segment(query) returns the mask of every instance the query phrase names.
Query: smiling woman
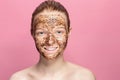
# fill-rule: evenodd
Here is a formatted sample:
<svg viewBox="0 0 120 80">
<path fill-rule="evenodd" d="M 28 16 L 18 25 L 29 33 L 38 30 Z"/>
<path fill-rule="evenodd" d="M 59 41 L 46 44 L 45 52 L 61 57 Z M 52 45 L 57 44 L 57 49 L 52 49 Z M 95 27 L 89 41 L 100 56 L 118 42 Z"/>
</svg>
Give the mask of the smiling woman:
<svg viewBox="0 0 120 80">
<path fill-rule="evenodd" d="M 67 11 L 60 3 L 53 0 L 49 0 L 39 4 L 41 5 L 37 7 L 33 14 L 31 26 L 31 33 L 36 45 L 36 47 L 38 51 L 40 54 L 40 58 L 39 62 L 35 65 L 28 68 L 20 71 L 16 73 L 12 76 L 10 80 L 57 80 L 55 79 L 60 80 L 95 80 L 94 76 L 91 71 L 90 71 L 87 69 L 82 67 L 68 62 L 64 60 L 63 53 L 66 47 L 68 39 L 68 36 L 71 28 L 70 27 L 70 23 L 69 16 Z"/>
</svg>

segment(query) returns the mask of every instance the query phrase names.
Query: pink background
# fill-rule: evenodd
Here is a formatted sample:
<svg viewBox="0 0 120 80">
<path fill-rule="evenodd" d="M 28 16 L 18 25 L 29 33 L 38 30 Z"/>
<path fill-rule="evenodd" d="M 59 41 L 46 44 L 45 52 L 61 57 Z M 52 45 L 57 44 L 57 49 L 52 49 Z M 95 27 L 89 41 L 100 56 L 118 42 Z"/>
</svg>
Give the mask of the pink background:
<svg viewBox="0 0 120 80">
<path fill-rule="evenodd" d="M 65 55 L 65 59 L 74 63 L 77 64 L 81 65 L 90 69 L 95 75 L 97 79 L 98 80 L 120 80 L 120 0 L 63 0 L 58 0 L 66 7 L 70 14 L 72 31 L 69 39 L 69 43 L 67 48 L 64 54 Z M 35 64 L 38 60 L 38 53 L 35 47 L 34 42 L 30 34 L 30 29 L 31 15 L 36 6 L 43 0 L 0 0 L 0 80 L 8 80 L 11 75 L 15 72 Z"/>
</svg>

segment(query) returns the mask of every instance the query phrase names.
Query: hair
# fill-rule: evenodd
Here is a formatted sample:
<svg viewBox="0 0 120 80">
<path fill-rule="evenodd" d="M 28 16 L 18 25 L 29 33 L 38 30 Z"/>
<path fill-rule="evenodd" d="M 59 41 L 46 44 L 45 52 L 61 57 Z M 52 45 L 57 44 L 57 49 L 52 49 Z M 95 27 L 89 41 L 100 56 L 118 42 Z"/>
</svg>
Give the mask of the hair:
<svg viewBox="0 0 120 80">
<path fill-rule="evenodd" d="M 34 32 L 34 27 L 35 27 L 33 23 L 34 23 L 34 19 L 36 15 L 44 11 L 45 10 L 49 10 L 50 9 L 52 11 L 57 11 L 62 12 L 66 15 L 67 19 L 68 29 L 69 31 L 70 25 L 70 20 L 69 15 L 67 11 L 63 5 L 56 1 L 52 0 L 49 0 L 42 2 L 34 11 L 32 15 L 31 24 L 31 34 L 35 33 Z"/>
</svg>

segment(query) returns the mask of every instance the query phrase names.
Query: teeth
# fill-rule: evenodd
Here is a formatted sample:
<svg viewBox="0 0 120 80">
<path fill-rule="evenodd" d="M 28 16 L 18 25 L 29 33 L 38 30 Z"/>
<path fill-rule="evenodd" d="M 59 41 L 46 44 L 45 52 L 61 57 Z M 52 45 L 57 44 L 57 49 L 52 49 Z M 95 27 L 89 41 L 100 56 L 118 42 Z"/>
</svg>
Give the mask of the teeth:
<svg viewBox="0 0 120 80">
<path fill-rule="evenodd" d="M 56 49 L 56 47 L 45 47 L 45 49 L 51 51 Z"/>
</svg>

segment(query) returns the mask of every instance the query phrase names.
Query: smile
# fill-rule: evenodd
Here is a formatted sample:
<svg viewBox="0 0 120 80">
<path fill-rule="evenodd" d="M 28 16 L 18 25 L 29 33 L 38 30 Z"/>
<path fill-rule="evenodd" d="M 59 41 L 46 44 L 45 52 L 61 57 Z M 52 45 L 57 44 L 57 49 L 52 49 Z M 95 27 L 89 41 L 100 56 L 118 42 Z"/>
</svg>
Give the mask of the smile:
<svg viewBox="0 0 120 80">
<path fill-rule="evenodd" d="M 58 49 L 58 47 L 46 46 L 48 47 L 44 47 L 44 50 L 48 53 L 53 53 L 57 51 Z"/>
<path fill-rule="evenodd" d="M 45 47 L 44 49 L 48 50 L 49 51 L 53 51 L 57 49 L 57 47 Z"/>
</svg>

